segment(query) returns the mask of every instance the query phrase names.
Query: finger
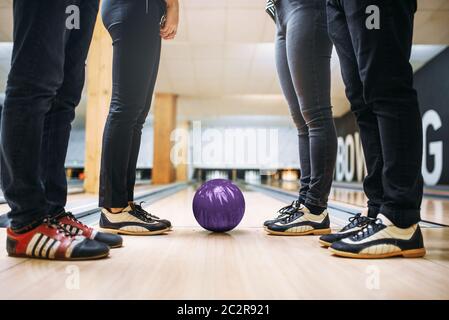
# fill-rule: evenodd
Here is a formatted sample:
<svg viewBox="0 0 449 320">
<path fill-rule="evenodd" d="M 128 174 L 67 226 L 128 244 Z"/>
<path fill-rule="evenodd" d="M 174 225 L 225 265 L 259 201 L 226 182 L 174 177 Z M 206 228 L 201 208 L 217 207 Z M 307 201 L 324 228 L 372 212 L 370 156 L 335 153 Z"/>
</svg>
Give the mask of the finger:
<svg viewBox="0 0 449 320">
<path fill-rule="evenodd" d="M 167 34 L 170 28 L 170 24 L 169 26 L 166 22 L 165 26 L 161 29 L 161 34 Z"/>
<path fill-rule="evenodd" d="M 171 40 L 175 38 L 175 34 L 173 33 L 171 34 L 166 37 L 165 36 L 165 40 Z"/>
<path fill-rule="evenodd" d="M 160 30 L 160 34 L 163 35 L 165 35 L 167 32 L 168 30 L 165 26 L 164 28 Z"/>
<path fill-rule="evenodd" d="M 175 26 L 171 25 L 167 28 L 166 32 L 164 32 L 164 35 L 169 35 L 174 31 L 174 27 Z"/>
<path fill-rule="evenodd" d="M 168 35 L 162 38 L 165 40 L 170 40 L 174 39 L 176 34 L 174 33 Z"/>
</svg>

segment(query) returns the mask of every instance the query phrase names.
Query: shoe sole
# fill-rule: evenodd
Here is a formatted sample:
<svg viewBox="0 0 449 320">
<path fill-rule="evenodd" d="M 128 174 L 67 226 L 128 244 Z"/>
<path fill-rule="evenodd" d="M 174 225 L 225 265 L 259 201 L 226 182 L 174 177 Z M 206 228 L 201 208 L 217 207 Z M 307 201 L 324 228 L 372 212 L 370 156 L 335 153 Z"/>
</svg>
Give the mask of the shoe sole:
<svg viewBox="0 0 449 320">
<path fill-rule="evenodd" d="M 297 232 L 285 232 L 275 231 L 271 230 L 266 227 L 265 226 L 265 231 L 272 235 L 289 236 L 295 236 L 314 235 L 323 235 L 332 233 L 330 228 L 326 229 L 315 229 L 307 231 L 301 233 Z"/>
<path fill-rule="evenodd" d="M 326 247 L 326 248 L 331 246 L 333 244 L 322 240 L 319 240 L 319 242 L 322 246 Z"/>
<path fill-rule="evenodd" d="M 384 254 L 370 255 L 372 254 L 362 254 L 352 253 L 336 250 L 332 248 L 329 248 L 329 251 L 333 254 L 341 257 L 361 259 L 377 259 L 394 257 L 401 256 L 405 258 L 418 258 L 423 257 L 426 253 L 425 248 L 406 250 L 401 251 L 397 252 L 393 252 Z"/>
<path fill-rule="evenodd" d="M 119 244 L 121 245 L 111 246 L 105 243 L 107 245 L 111 248 L 109 249 L 113 249 L 122 248 L 123 247 L 123 243 Z"/>
<path fill-rule="evenodd" d="M 125 235 L 144 236 L 159 235 L 167 232 L 170 231 L 170 228 L 166 228 L 161 230 L 154 231 L 138 232 L 122 230 L 112 229 L 100 228 L 99 230 L 103 232 L 112 233 L 112 234 Z"/>
<path fill-rule="evenodd" d="M 8 256 L 16 258 L 25 258 L 36 259 L 54 261 L 80 261 L 99 260 L 105 258 L 109 256 L 109 251 L 108 253 L 96 256 L 90 257 L 69 258 L 59 258 L 51 259 L 42 257 L 38 257 L 30 256 L 23 254 L 24 255 L 13 254 L 9 254 L 8 252 Z"/>
</svg>

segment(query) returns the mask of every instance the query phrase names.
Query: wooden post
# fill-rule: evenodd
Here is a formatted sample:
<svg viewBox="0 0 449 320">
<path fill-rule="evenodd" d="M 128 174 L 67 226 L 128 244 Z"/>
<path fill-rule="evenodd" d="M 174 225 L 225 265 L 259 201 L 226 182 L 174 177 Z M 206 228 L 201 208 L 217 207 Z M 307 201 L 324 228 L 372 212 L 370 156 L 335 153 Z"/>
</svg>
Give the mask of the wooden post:
<svg viewBox="0 0 449 320">
<path fill-rule="evenodd" d="M 237 169 L 232 169 L 232 181 L 237 181 Z"/>
<path fill-rule="evenodd" d="M 188 179 L 188 160 L 189 136 L 190 122 L 186 121 L 178 124 L 177 129 L 180 130 L 179 135 L 183 135 L 177 137 L 177 149 L 179 157 L 178 161 L 182 161 L 176 165 L 176 181 L 182 182 L 186 182 Z"/>
<path fill-rule="evenodd" d="M 171 140 L 171 134 L 176 127 L 176 110 L 177 96 L 170 94 L 156 94 L 154 106 L 154 154 L 152 174 L 152 184 L 165 184 L 174 182 L 176 178 L 176 174 L 175 169 L 171 161 L 170 156 L 171 149 L 173 144 Z"/>
<path fill-rule="evenodd" d="M 98 194 L 99 189 L 99 175 L 101 159 L 101 148 L 104 125 L 108 114 L 112 88 L 112 41 L 102 22 L 101 17 L 98 17 L 96 24 L 87 65 L 87 101 L 86 124 L 85 178 L 84 187 L 86 192 Z"/>
</svg>

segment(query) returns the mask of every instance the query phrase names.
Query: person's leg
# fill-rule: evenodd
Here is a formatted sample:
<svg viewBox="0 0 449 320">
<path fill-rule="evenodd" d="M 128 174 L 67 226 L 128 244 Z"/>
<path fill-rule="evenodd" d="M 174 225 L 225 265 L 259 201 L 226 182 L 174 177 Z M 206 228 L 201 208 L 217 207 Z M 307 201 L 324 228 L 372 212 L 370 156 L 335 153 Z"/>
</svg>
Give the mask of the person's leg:
<svg viewBox="0 0 449 320">
<path fill-rule="evenodd" d="M 113 40 L 114 53 L 113 64 L 113 88 L 111 106 L 104 132 L 100 184 L 100 197 L 99 206 L 107 208 L 124 208 L 128 206 L 128 171 L 133 151 L 138 150 L 137 144 L 133 143 L 135 130 L 141 116 L 150 107 L 146 105 L 148 92 L 157 73 L 155 66 L 160 54 L 160 47 L 159 22 L 164 10 L 158 1 L 148 2 L 149 9 L 146 13 L 146 1 L 140 0 L 131 2 L 121 2 L 119 7 L 115 1 L 105 1 L 102 10 L 104 22 L 110 33 Z M 134 157 L 138 156 L 134 152 Z"/>
<path fill-rule="evenodd" d="M 128 167 L 127 180 L 128 202 L 134 202 L 134 192 L 136 176 L 136 169 L 141 142 L 142 130 L 144 125 L 151 106 L 156 81 L 159 68 L 160 56 L 160 42 L 159 44 L 159 49 L 155 51 L 156 55 L 153 60 L 153 69 L 151 72 L 151 76 L 149 85 L 147 91 L 147 95 L 146 100 L 143 111 L 141 113 L 133 130 L 132 139 L 132 143 Z"/>
<path fill-rule="evenodd" d="M 65 171 L 65 161 L 71 128 L 71 123 L 75 115 L 75 108 L 79 103 L 85 80 L 85 69 L 86 61 L 98 12 L 99 0 L 81 0 L 77 2 L 80 11 L 80 28 L 71 30 L 67 35 L 65 50 L 64 79 L 62 86 L 58 89 L 57 94 L 52 104 L 50 111 L 46 114 L 44 124 L 44 132 L 42 144 L 42 154 L 41 165 L 42 179 L 49 208 L 48 213 L 73 235 L 82 235 L 89 239 L 96 240 L 113 248 L 119 247 L 123 244 L 121 237 L 96 231 L 92 228 L 82 223 L 74 216 L 64 210 L 67 198 L 67 183 Z"/>
<path fill-rule="evenodd" d="M 325 0 L 314 1 L 306 0 L 296 0 L 297 6 L 290 15 L 286 27 L 286 44 L 288 65 L 292 76 L 294 89 L 298 98 L 302 115 L 308 128 L 311 176 L 305 204 L 312 213 L 319 214 L 326 208 L 332 182 L 335 165 L 337 148 L 337 140 L 330 99 L 330 64 L 332 45 L 327 33 L 326 6 Z"/>
<path fill-rule="evenodd" d="M 305 162 L 309 174 L 308 189 L 305 195 L 304 205 L 300 206 L 295 202 L 279 211 L 279 217 L 264 223 L 265 229 L 268 233 L 276 235 L 293 235 L 298 236 L 314 234 L 326 234 L 331 233 L 329 217 L 326 208 L 328 195 L 330 190 L 336 155 L 336 136 L 330 104 L 330 64 L 331 44 L 327 36 L 324 1 L 320 6 L 315 1 L 301 0 L 282 1 L 277 5 L 278 27 L 283 27 L 276 42 L 276 57 L 278 69 L 284 93 L 289 101 L 290 109 L 299 131 L 301 168 Z M 319 151 L 321 159 L 316 158 Z M 324 36 L 326 39 L 317 39 Z M 321 143 L 320 148 L 316 143 Z"/>
<path fill-rule="evenodd" d="M 299 195 L 298 200 L 293 201 L 291 205 L 285 206 L 278 211 L 277 216 L 264 222 L 264 227 L 269 229 L 269 226 L 278 222 L 282 221 L 304 205 L 309 188 L 310 178 L 310 164 L 309 141 L 308 128 L 301 114 L 298 99 L 295 92 L 289 67 L 287 58 L 285 30 L 284 17 L 287 8 L 278 6 L 276 11 L 276 24 L 277 32 L 275 42 L 275 58 L 278 76 L 282 90 L 289 106 L 290 112 L 297 129 L 298 134 L 300 169 L 301 170 Z"/>
<path fill-rule="evenodd" d="M 11 227 L 7 229 L 6 250 L 10 256 L 33 258 L 73 260 L 98 259 L 109 255 L 109 248 L 106 244 L 82 237 L 73 237 L 60 222 L 53 218 L 47 217 L 50 212 L 41 175 L 42 145 L 45 117 L 50 110 L 54 99 L 63 82 L 65 53 L 65 45 L 68 33 L 66 26 L 66 9 L 68 5 L 79 4 L 79 1 L 36 1 L 14 0 L 14 44 L 12 65 L 8 80 L 5 106 L 3 110 L 1 164 L 2 186 L 10 208 Z"/>
<path fill-rule="evenodd" d="M 66 204 L 67 194 L 67 183 L 65 169 L 65 161 L 71 128 L 71 123 L 75 116 L 75 107 L 79 104 L 85 80 L 85 66 L 88 53 L 98 12 L 99 0 L 82 0 L 79 2 L 80 16 L 80 28 L 71 30 L 68 36 L 65 49 L 64 80 L 62 86 L 58 89 L 57 94 L 52 104 L 50 111 L 46 114 L 44 124 L 44 134 L 42 144 L 42 157 L 41 162 L 42 178 L 45 188 L 46 198 L 51 207 L 49 214 L 55 214 L 61 212 Z"/>
<path fill-rule="evenodd" d="M 377 118 L 383 159 L 383 199 L 380 212 L 399 227 L 406 228 L 417 223 L 420 219 L 420 208 L 423 191 L 423 181 L 421 173 L 422 151 L 422 125 L 416 92 L 413 87 L 413 71 L 409 62 L 412 42 L 414 14 L 416 10 L 416 0 L 392 1 L 344 0 L 344 7 L 347 20 L 358 62 L 361 78 L 364 85 L 364 97 L 366 102 L 372 105 L 373 111 Z M 380 24 L 379 29 L 367 29 L 366 24 L 366 7 L 376 5 L 379 9 Z"/>
<path fill-rule="evenodd" d="M 277 20 L 277 33 L 275 43 L 275 58 L 278 75 L 281 87 L 289 107 L 291 115 L 298 131 L 299 155 L 301 174 L 300 179 L 299 202 L 303 204 L 305 203 L 310 182 L 310 154 L 309 135 L 308 128 L 302 116 L 297 95 L 294 88 L 292 78 L 288 64 L 286 46 L 285 28 L 282 21 Z"/>
<path fill-rule="evenodd" d="M 351 39 L 344 11 L 337 1 L 328 1 L 327 10 L 329 35 L 336 48 L 340 63 L 342 76 L 346 89 L 346 94 L 351 106 L 351 110 L 354 114 L 358 125 L 367 169 L 367 176 L 364 178 L 363 185 L 365 193 L 368 199 L 368 216 L 372 218 L 376 218 L 383 200 L 382 172 L 383 166 L 382 151 L 378 123 L 371 104 L 366 104 L 363 95 L 363 84 L 360 78 L 357 61 Z"/>
<path fill-rule="evenodd" d="M 65 10 L 70 1 L 36 1 L 14 0 L 14 43 L 12 63 L 7 85 L 5 103 L 2 115 L 2 122 L 1 179 L 5 198 L 11 208 L 9 215 L 12 229 L 17 230 L 34 223 L 39 223 L 42 218 L 48 214 L 48 209 L 45 191 L 40 174 L 40 163 L 42 155 L 42 141 L 45 115 L 50 109 L 58 89 L 62 85 L 64 70 L 64 39 L 67 32 L 65 24 L 66 17 Z"/>
<path fill-rule="evenodd" d="M 378 123 L 383 161 L 383 199 L 377 219 L 372 219 L 356 234 L 332 243 L 329 250 L 335 255 L 354 258 L 384 258 L 398 256 L 414 258 L 424 256 L 426 252 L 422 235 L 419 225 L 419 208 L 422 196 L 422 180 L 420 171 L 421 165 L 422 139 L 420 115 L 415 92 L 412 87 L 412 71 L 409 62 L 414 13 L 416 9 L 416 1 L 387 1 L 345 0 L 342 8 L 344 12 L 355 51 L 364 90 L 364 98 L 367 104 L 372 106 Z M 380 11 L 380 29 L 371 29 L 366 27 L 367 7 L 375 5 Z"/>
</svg>

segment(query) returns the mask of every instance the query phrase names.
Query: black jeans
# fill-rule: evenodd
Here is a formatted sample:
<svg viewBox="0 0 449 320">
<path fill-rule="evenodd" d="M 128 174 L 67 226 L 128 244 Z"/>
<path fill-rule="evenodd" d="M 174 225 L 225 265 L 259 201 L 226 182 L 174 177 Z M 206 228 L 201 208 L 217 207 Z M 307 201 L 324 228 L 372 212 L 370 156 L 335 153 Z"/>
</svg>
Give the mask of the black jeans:
<svg viewBox="0 0 449 320">
<path fill-rule="evenodd" d="M 328 0 L 327 12 L 329 33 L 339 55 L 346 92 L 359 127 L 368 173 L 364 181 L 364 189 L 369 201 L 369 215 L 374 218 L 380 211 L 399 227 L 407 227 L 420 221 L 420 208 L 423 191 L 423 182 L 421 173 L 422 151 L 422 126 L 416 91 L 413 88 L 413 71 L 409 62 L 412 42 L 414 15 L 417 7 L 416 0 Z M 366 9 L 370 4 L 379 7 L 380 29 L 367 29 L 366 20 L 370 14 L 366 14 Z"/>
<path fill-rule="evenodd" d="M 113 41 L 113 84 L 111 105 L 104 132 L 102 152 L 99 205 L 106 208 L 127 206 L 128 202 L 133 200 L 136 175 L 136 168 L 141 140 L 142 129 L 150 108 L 158 71 L 161 50 L 160 23 L 166 7 L 164 0 L 103 0 L 102 13 L 103 21 L 110 34 Z"/>
<path fill-rule="evenodd" d="M 287 100 L 291 114 L 298 130 L 299 144 L 299 154 L 301 170 L 301 186 L 299 194 L 300 201 L 309 206 L 327 207 L 328 198 L 332 182 L 336 159 L 337 147 L 337 140 L 335 126 L 333 120 L 330 93 L 330 62 L 332 50 L 332 44 L 327 33 L 326 8 L 326 0 L 281 0 L 276 5 L 277 34 L 275 43 L 276 49 L 276 63 L 282 89 Z"/>
<path fill-rule="evenodd" d="M 1 178 L 4 195 L 11 209 L 9 216 L 13 229 L 19 229 L 40 221 L 44 216 L 54 214 L 66 205 L 67 185 L 64 165 L 74 111 L 80 100 L 85 78 L 85 64 L 99 7 L 98 0 L 42 0 L 36 1 L 14 0 L 14 42 L 11 71 L 8 78 L 5 103 L 2 115 L 1 138 Z M 70 29 L 66 28 L 66 20 L 70 15 L 65 12 L 69 5 L 77 5 L 80 11 L 80 29 Z"/>
</svg>

